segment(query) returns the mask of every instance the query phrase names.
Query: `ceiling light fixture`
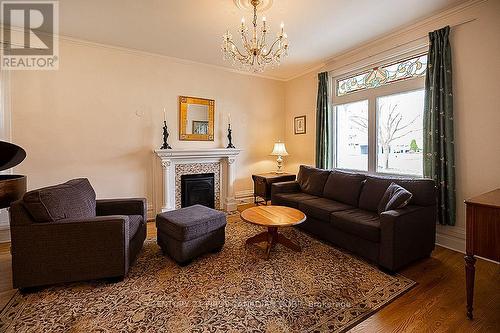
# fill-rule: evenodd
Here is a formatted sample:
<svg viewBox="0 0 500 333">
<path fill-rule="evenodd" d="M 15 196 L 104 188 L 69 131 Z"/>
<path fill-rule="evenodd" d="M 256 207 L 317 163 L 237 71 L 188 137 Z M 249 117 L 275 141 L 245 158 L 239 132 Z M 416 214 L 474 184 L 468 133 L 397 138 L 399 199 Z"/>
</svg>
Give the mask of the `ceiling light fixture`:
<svg viewBox="0 0 500 333">
<path fill-rule="evenodd" d="M 249 37 L 249 29 L 245 23 L 245 19 L 243 16 L 239 30 L 243 47 L 243 50 L 240 50 L 233 40 L 232 34 L 228 30 L 224 35 L 222 49 L 224 60 L 232 60 L 234 66 L 253 72 L 263 72 L 267 65 L 271 65 L 272 67 L 279 66 L 283 58 L 288 55 L 288 39 L 287 35 L 284 31 L 284 23 L 281 23 L 281 28 L 273 42 L 268 45 L 267 40 L 267 24 L 265 15 L 262 19 L 262 26 L 259 34 L 257 23 L 257 10 L 265 5 L 262 0 L 248 0 L 253 8 L 253 27 L 251 33 L 251 37 Z"/>
</svg>

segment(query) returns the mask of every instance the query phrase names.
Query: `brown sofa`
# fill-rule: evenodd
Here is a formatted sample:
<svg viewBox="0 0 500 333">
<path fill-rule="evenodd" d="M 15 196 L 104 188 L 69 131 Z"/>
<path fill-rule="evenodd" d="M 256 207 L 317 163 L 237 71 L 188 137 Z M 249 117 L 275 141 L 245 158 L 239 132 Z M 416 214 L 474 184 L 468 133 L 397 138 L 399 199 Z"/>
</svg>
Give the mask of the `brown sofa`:
<svg viewBox="0 0 500 333">
<path fill-rule="evenodd" d="M 299 227 L 316 236 L 361 256 L 392 272 L 418 259 L 429 256 L 434 248 L 436 221 L 436 191 L 434 181 L 429 179 L 414 179 L 394 177 L 384 177 L 345 172 L 337 170 L 323 170 L 301 165 L 297 181 L 272 184 L 272 205 L 283 205 L 296 208 L 304 212 L 308 218 Z M 393 182 L 412 193 L 412 198 L 406 207 L 400 209 L 385 211 L 379 215 L 377 211 L 378 206 L 388 186 Z"/>
<path fill-rule="evenodd" d="M 95 192 L 87 179 L 75 179 L 66 183 L 36 190 L 26 193 L 22 199 L 12 203 L 10 210 L 11 242 L 13 282 L 14 288 L 26 288 L 66 282 L 106 278 L 122 278 L 127 274 L 129 267 L 141 249 L 146 236 L 146 199 L 130 199 L 96 200 Z"/>
</svg>

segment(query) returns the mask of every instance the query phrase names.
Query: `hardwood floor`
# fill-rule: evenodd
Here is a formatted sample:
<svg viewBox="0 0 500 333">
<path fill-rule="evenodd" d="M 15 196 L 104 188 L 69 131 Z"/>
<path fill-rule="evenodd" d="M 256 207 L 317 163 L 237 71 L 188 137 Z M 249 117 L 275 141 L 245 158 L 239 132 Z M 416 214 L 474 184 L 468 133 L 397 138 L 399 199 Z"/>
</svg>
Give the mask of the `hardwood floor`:
<svg viewBox="0 0 500 333">
<path fill-rule="evenodd" d="M 425 259 L 401 271 L 401 274 L 418 282 L 417 286 L 352 329 L 353 332 L 477 332 L 500 332 L 500 265 L 478 259 L 476 267 L 476 276 L 474 312 L 474 321 L 469 321 L 466 316 L 465 279 L 463 254 L 437 246 L 431 258 Z M 11 286 L 11 261 L 8 244 L 0 244 L 0 310 L 4 307 L 15 292 Z M 156 229 L 154 223 L 148 222 L 148 238 L 156 237 Z"/>
<path fill-rule="evenodd" d="M 10 243 L 2 243 L 0 246 L 0 309 L 3 309 L 4 307 L 15 293 L 16 291 L 12 289 L 12 277 L 11 264 L 10 247 Z"/>
<path fill-rule="evenodd" d="M 417 282 L 417 286 L 353 329 L 352 332 L 376 332 L 399 331 L 422 332 L 499 332 L 500 328 L 500 265 L 495 264 L 481 259 L 477 261 L 474 313 L 474 321 L 469 321 L 466 316 L 466 296 L 464 263 L 463 254 L 437 246 L 430 259 L 424 259 L 399 273 Z"/>
</svg>

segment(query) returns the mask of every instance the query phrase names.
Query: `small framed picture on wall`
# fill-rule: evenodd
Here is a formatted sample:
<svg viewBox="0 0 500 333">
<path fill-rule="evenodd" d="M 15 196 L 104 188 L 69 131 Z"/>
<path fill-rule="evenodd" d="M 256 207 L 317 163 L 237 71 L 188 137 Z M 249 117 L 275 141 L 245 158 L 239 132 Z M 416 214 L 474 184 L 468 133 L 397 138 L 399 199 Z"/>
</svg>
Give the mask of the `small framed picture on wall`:
<svg viewBox="0 0 500 333">
<path fill-rule="evenodd" d="M 294 134 L 306 134 L 306 117 L 305 115 L 303 116 L 299 116 L 294 118 Z"/>
</svg>

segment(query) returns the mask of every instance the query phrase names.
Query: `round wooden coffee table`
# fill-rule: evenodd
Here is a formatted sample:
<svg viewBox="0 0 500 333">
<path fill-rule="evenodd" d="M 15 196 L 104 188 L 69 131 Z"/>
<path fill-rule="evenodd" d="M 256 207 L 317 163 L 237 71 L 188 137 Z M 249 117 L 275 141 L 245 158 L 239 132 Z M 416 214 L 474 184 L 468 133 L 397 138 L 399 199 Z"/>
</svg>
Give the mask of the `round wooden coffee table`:
<svg viewBox="0 0 500 333">
<path fill-rule="evenodd" d="M 298 210 L 293 208 L 282 206 L 269 206 L 260 206 L 254 207 L 244 210 L 241 214 L 242 220 L 254 224 L 266 227 L 268 230 L 250 238 L 246 242 L 246 244 L 250 244 L 263 242 L 267 242 L 266 257 L 269 258 L 270 252 L 273 246 L 278 243 L 283 245 L 295 251 L 301 251 L 301 247 L 278 232 L 278 228 L 298 225 L 306 220 L 305 214 Z"/>
</svg>

